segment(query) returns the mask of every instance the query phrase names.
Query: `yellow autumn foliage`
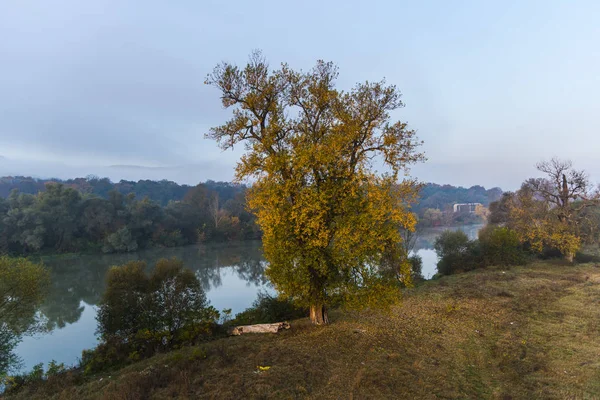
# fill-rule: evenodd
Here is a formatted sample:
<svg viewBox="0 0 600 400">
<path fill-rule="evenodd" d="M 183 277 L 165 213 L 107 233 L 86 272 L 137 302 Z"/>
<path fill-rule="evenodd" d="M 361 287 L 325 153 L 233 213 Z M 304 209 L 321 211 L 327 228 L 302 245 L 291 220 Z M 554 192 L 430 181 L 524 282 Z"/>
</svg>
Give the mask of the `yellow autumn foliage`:
<svg viewBox="0 0 600 400">
<path fill-rule="evenodd" d="M 308 72 L 293 71 L 284 63 L 279 70 L 270 72 L 260 53 L 254 53 L 244 69 L 225 63 L 217 66 L 206 82 L 220 89 L 224 107 L 233 109 L 232 118 L 223 125 L 212 129 L 207 136 L 218 141 L 223 149 L 228 149 L 243 141 L 246 150 L 236 169 L 237 180 L 253 180 L 247 197 L 249 208 L 256 213 L 258 222 L 263 231 L 263 248 L 269 264 L 267 275 L 280 293 L 312 307 L 322 307 L 333 298 L 365 306 L 391 302 L 397 297 L 398 280 L 408 283 L 410 268 L 403 253 L 399 228 L 414 229 L 417 220 L 409 208 L 417 194 L 417 182 L 406 177 L 408 165 L 425 159 L 416 149 L 421 143 L 405 123 L 391 121 L 390 111 L 403 107 L 398 89 L 383 82 L 358 84 L 348 92 L 336 90 L 337 69 L 333 64 L 320 61 Z M 383 173 L 373 168 L 376 162 L 383 165 Z"/>
<path fill-rule="evenodd" d="M 533 192 L 526 187 L 524 187 L 511 197 L 507 204 L 508 208 L 508 213 L 509 227 L 517 232 L 522 243 L 528 243 L 532 250 L 540 253 L 546 248 L 551 248 L 556 249 L 564 255 L 573 256 L 581 246 L 581 240 L 573 231 L 573 227 L 566 222 L 561 221 L 556 214 L 556 210 L 551 208 L 547 203 L 535 198 Z"/>
</svg>

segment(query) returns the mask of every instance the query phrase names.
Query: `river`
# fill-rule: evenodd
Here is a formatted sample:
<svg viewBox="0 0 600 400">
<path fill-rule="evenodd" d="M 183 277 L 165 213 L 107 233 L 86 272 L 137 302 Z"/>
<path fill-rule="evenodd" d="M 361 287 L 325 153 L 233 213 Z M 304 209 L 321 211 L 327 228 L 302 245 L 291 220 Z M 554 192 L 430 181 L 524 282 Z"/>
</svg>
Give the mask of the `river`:
<svg viewBox="0 0 600 400">
<path fill-rule="evenodd" d="M 175 248 L 160 248 L 124 254 L 96 255 L 75 255 L 44 257 L 43 262 L 50 268 L 52 284 L 49 295 L 39 311 L 47 321 L 49 332 L 24 338 L 14 351 L 23 361 L 22 370 L 28 371 L 37 363 L 47 363 L 52 360 L 75 366 L 83 350 L 93 348 L 97 344 L 96 329 L 96 307 L 105 288 L 105 276 L 108 268 L 134 260 L 144 260 L 152 267 L 158 259 L 177 257 L 196 273 L 212 305 L 219 310 L 231 308 L 234 315 L 250 306 L 260 290 L 274 292 L 263 275 L 266 264 L 262 254 L 260 241 L 198 245 Z M 482 225 L 473 225 L 449 228 L 428 228 L 419 233 L 413 252 L 423 257 L 423 276 L 430 279 L 436 272 L 437 258 L 433 249 L 435 238 L 446 229 L 461 229 L 471 238 L 475 238 Z"/>
</svg>

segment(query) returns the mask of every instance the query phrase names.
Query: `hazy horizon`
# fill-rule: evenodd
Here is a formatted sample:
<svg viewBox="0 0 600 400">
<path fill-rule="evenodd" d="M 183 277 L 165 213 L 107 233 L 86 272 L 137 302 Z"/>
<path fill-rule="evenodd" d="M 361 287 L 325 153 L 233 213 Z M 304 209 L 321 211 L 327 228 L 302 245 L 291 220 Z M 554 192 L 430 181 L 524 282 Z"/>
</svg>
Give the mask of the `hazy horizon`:
<svg viewBox="0 0 600 400">
<path fill-rule="evenodd" d="M 505 2 L 494 4 L 484 2 L 307 2 L 293 6 L 272 1 L 256 3 L 182 2 L 175 4 L 102 0 L 92 3 L 63 0 L 51 3 L 17 2 L 4 4 L 0 20 L 0 36 L 12 39 L 0 42 L 0 175 L 71 178 L 93 174 L 114 180 L 165 179 L 191 184 L 207 180 L 232 180 L 234 166 L 242 151 L 222 152 L 214 142 L 203 138 L 209 128 L 223 123 L 230 115 L 220 107 L 219 92 L 203 84 L 205 76 L 221 60 L 244 63 L 252 49 L 261 48 L 274 69 L 283 61 L 295 68 L 309 69 L 317 59 L 331 60 L 340 66 L 339 88 L 347 90 L 357 82 L 384 78 L 401 89 L 406 107 L 393 115 L 418 131 L 429 161 L 412 169 L 412 175 L 423 181 L 468 187 L 475 185 L 514 190 L 529 176 L 537 176 L 534 163 L 555 156 L 573 160 L 575 168 L 586 169 L 595 183 L 600 180 L 595 150 L 600 147 L 600 116 L 596 96 L 600 89 L 600 23 L 600 3 L 591 1 Z"/>
</svg>

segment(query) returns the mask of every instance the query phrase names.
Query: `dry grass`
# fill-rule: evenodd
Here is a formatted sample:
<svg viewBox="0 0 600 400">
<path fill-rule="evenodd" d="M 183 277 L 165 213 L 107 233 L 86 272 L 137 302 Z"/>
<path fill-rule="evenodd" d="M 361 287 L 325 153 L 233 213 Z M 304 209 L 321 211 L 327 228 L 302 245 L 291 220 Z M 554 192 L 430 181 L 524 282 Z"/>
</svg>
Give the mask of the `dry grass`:
<svg viewBox="0 0 600 400">
<path fill-rule="evenodd" d="M 162 355 L 132 365 L 110 375 L 92 376 L 78 386 L 68 381 L 29 388 L 17 397 L 26 399 L 45 398 L 68 399 L 111 399 L 216 398 L 289 399 L 300 398 L 325 399 L 457 399 L 600 399 L 600 267 L 588 264 L 573 267 L 552 263 L 537 264 L 505 270 L 494 268 L 444 278 L 407 291 L 402 304 L 387 313 L 333 313 L 331 326 L 313 327 L 303 320 L 294 322 L 291 330 L 280 334 L 233 337 Z M 258 372 L 257 366 L 271 366 L 268 371 Z"/>
</svg>

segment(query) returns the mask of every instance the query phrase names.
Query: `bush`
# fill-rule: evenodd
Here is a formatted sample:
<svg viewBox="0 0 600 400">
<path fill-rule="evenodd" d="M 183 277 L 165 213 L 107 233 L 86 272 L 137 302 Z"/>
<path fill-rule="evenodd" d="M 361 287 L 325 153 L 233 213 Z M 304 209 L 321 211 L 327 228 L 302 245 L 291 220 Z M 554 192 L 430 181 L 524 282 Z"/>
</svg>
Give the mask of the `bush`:
<svg viewBox="0 0 600 400">
<path fill-rule="evenodd" d="M 422 270 L 423 262 L 421 256 L 420 256 L 416 254 L 409 257 L 408 260 L 411 266 L 411 277 L 413 281 L 414 282 L 419 281 L 424 279 L 423 275 L 422 274 Z"/>
<path fill-rule="evenodd" d="M 158 351 L 174 348 L 182 345 L 195 343 L 198 339 L 212 333 L 219 314 L 208 302 L 197 278 L 191 270 L 184 268 L 181 261 L 174 259 L 160 259 L 149 276 L 145 273 L 146 263 L 137 261 L 130 262 L 120 267 L 112 267 L 107 274 L 107 288 L 100 303 L 97 316 L 98 326 L 97 332 L 101 335 L 103 341 L 95 350 L 83 352 L 82 364 L 86 372 L 95 372 L 110 366 L 151 356 Z"/>
<path fill-rule="evenodd" d="M 301 318 L 308 316 L 308 309 L 299 307 L 290 299 L 283 299 L 279 297 L 274 297 L 265 292 L 259 292 L 257 298 L 251 307 L 240 313 L 236 314 L 235 319 L 230 322 L 233 325 L 242 325 L 264 323 L 272 323 Z"/>
<path fill-rule="evenodd" d="M 478 241 L 470 241 L 465 233 L 461 231 L 452 231 L 446 230 L 436 240 L 434 244 L 434 248 L 439 258 L 437 265 L 438 273 L 445 275 L 449 275 L 458 272 L 472 270 L 482 266 L 481 251 Z"/>
<path fill-rule="evenodd" d="M 67 372 L 67 369 L 63 363 L 58 363 L 52 359 L 48 365 L 48 369 L 44 373 L 43 363 L 36 364 L 30 372 L 6 377 L 0 381 L 0 385 L 4 385 L 4 394 L 14 394 L 18 392 L 26 386 L 32 386 L 40 383 L 44 381 L 48 381 L 54 379 L 58 379 Z"/>
<path fill-rule="evenodd" d="M 527 260 L 527 253 L 520 242 L 516 232 L 508 228 L 489 225 L 479 231 L 479 240 L 470 241 L 465 233 L 458 231 L 445 231 L 436 239 L 434 247 L 440 260 L 437 265 L 439 274 L 448 275 L 458 272 L 471 270 L 491 265 L 506 266 L 524 264 Z"/>
<path fill-rule="evenodd" d="M 147 317 L 144 312 L 146 308 L 149 280 L 145 272 L 146 262 L 132 261 L 124 265 L 112 267 L 107 273 L 107 287 L 99 306 L 97 314 L 98 327 L 97 332 L 105 339 L 111 336 L 126 338 L 131 336 L 147 324 L 143 320 Z"/>
<path fill-rule="evenodd" d="M 493 265 L 506 266 L 523 264 L 527 259 L 527 255 L 520 242 L 516 232 L 506 227 L 501 227 L 492 225 L 488 225 L 479 231 L 479 241 L 485 265 Z"/>
</svg>

